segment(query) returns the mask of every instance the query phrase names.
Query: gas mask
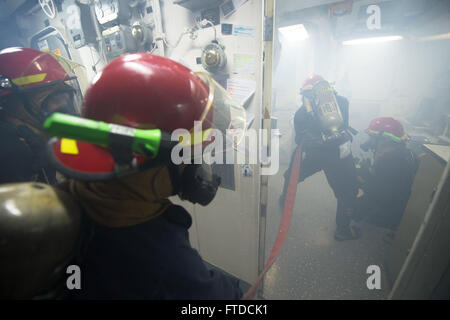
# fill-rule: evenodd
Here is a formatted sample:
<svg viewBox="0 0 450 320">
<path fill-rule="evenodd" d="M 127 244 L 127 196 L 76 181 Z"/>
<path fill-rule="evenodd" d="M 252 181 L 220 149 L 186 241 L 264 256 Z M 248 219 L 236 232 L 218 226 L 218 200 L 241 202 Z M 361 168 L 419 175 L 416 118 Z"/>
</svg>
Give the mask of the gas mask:
<svg viewBox="0 0 450 320">
<path fill-rule="evenodd" d="M 369 137 L 366 141 L 361 144 L 360 143 L 360 148 L 365 152 L 367 152 L 372 151 L 376 149 L 377 141 L 377 139 L 371 136 L 369 136 Z"/>
<path fill-rule="evenodd" d="M 179 167 L 175 167 L 173 164 L 169 166 L 169 171 L 171 176 L 172 184 L 174 187 L 174 192 L 179 195 L 182 200 L 186 200 L 194 204 L 198 203 L 203 206 L 207 205 L 214 199 L 221 181 L 220 177 L 212 173 L 212 166 L 205 164 L 190 164 L 185 166 L 180 174 Z"/>
</svg>

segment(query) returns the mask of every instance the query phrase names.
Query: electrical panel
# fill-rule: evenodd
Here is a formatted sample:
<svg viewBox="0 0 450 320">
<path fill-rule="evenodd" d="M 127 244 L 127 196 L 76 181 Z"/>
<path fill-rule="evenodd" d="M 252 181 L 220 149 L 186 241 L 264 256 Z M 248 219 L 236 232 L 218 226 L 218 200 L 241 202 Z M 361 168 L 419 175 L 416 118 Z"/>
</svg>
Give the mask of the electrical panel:
<svg viewBox="0 0 450 320">
<path fill-rule="evenodd" d="M 123 54 L 128 52 L 132 52 L 136 50 L 136 46 L 131 37 L 131 27 L 124 25 L 120 25 L 108 29 L 103 32 L 102 35 L 106 50 L 106 55 L 109 60 L 113 59 Z"/>
<path fill-rule="evenodd" d="M 53 27 L 47 27 L 31 37 L 30 42 L 30 46 L 31 48 L 45 52 L 51 52 L 58 55 L 68 59 L 71 59 L 70 53 L 66 45 L 66 41 L 58 31 Z"/>
<path fill-rule="evenodd" d="M 64 20 L 68 35 L 71 42 L 76 49 L 82 47 L 88 43 L 92 43 L 95 42 L 95 31 L 91 17 L 88 5 L 79 4 L 74 0 L 65 0 L 62 4 L 62 9 L 64 16 Z"/>
<path fill-rule="evenodd" d="M 153 12 L 152 7 L 148 5 L 146 0 L 95 0 L 95 14 L 101 30 L 103 45 L 107 59 L 111 60 L 125 53 L 141 51 L 149 51 L 153 40 L 152 33 L 152 24 L 148 22 L 149 15 Z"/>
</svg>

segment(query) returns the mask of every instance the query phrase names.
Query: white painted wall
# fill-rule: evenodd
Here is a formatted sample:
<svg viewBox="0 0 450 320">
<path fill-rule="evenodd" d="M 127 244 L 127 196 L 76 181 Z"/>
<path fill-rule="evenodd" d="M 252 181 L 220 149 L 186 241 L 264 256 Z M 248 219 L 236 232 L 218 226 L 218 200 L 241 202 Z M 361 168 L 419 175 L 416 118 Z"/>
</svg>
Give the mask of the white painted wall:
<svg viewBox="0 0 450 320">
<path fill-rule="evenodd" d="M 259 171 L 257 165 L 252 166 L 253 172 L 253 177 L 242 177 L 241 165 L 235 165 L 235 180 L 236 188 L 234 192 L 226 189 L 220 188 L 216 197 L 210 205 L 204 207 L 183 202 L 194 218 L 194 224 L 190 231 L 192 245 L 197 247 L 202 257 L 210 263 L 219 267 L 245 281 L 252 282 L 257 278 L 259 219 Z M 224 45 L 228 63 L 226 70 L 232 78 L 250 79 L 256 82 L 256 91 L 246 110 L 255 116 L 252 128 L 256 129 L 260 128 L 262 103 L 262 34 L 263 0 L 249 0 L 233 14 L 225 19 L 221 14 L 221 23 L 228 23 L 255 27 L 255 37 L 238 36 L 221 34 L 220 25 L 216 26 L 217 37 L 219 42 Z M 214 33 L 211 27 L 199 30 L 197 39 L 191 40 L 188 35 L 184 36 L 177 48 L 168 48 L 167 55 L 182 62 L 189 66 L 195 71 L 204 71 L 201 65 L 196 65 L 196 57 L 201 57 L 201 49 L 207 44 L 214 39 Z M 164 27 L 169 44 L 175 44 L 185 27 L 192 27 L 195 14 L 177 5 L 173 5 L 172 1 L 165 1 L 162 7 Z M 255 74 L 232 74 L 234 53 L 251 53 L 256 55 Z M 169 23 L 174 20 L 178 23 Z"/>
<path fill-rule="evenodd" d="M 386 43 L 375 46 L 343 47 L 340 53 L 341 68 L 339 76 L 343 77 L 346 71 L 349 75 L 349 86 L 351 90 L 351 99 L 357 101 L 374 101 L 379 105 L 376 110 L 355 109 L 354 112 L 363 113 L 370 111 L 379 115 L 395 117 L 401 119 L 408 118 L 418 110 L 421 99 L 428 96 L 435 97 L 441 93 L 435 85 L 439 82 L 438 78 L 444 73 L 448 72 L 449 55 L 450 45 L 443 42 L 414 42 L 405 40 L 391 43 Z"/>
</svg>

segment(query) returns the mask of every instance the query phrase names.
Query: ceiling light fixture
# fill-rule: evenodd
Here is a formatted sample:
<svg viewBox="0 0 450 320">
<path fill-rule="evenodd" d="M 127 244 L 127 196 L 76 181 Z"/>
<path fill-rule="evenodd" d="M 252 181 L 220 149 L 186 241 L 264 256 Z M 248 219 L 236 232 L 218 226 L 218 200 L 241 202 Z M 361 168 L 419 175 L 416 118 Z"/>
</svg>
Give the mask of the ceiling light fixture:
<svg viewBox="0 0 450 320">
<path fill-rule="evenodd" d="M 403 39 L 403 37 L 399 35 L 395 35 L 391 36 L 385 36 L 366 38 L 356 39 L 343 41 L 342 44 L 345 45 L 353 45 L 368 44 L 384 42 L 399 40 Z"/>
<path fill-rule="evenodd" d="M 309 37 L 308 33 L 306 29 L 303 24 L 296 24 L 298 25 L 293 25 L 285 27 L 282 27 L 278 28 L 279 32 L 289 41 L 293 42 L 302 41 L 308 39 Z"/>
<path fill-rule="evenodd" d="M 440 34 L 424 37 L 419 38 L 418 41 L 429 41 L 442 40 L 446 40 L 450 39 L 450 33 L 443 33 L 445 34 Z"/>
</svg>

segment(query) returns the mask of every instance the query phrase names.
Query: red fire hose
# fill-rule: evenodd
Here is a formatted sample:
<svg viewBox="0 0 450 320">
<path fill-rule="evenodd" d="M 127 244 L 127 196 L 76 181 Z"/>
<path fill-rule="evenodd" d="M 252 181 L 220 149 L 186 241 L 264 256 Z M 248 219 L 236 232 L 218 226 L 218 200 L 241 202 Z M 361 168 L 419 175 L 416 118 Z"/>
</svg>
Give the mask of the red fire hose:
<svg viewBox="0 0 450 320">
<path fill-rule="evenodd" d="M 253 299 L 259 287 L 264 276 L 276 260 L 283 246 L 288 233 L 291 221 L 292 213 L 295 201 L 301 161 L 301 145 L 299 145 L 296 150 L 295 156 L 287 191 L 282 218 L 280 224 L 277 236 L 268 259 L 261 273 L 256 281 L 246 294 L 244 295 L 243 300 L 249 300 Z"/>
</svg>

